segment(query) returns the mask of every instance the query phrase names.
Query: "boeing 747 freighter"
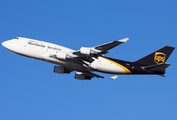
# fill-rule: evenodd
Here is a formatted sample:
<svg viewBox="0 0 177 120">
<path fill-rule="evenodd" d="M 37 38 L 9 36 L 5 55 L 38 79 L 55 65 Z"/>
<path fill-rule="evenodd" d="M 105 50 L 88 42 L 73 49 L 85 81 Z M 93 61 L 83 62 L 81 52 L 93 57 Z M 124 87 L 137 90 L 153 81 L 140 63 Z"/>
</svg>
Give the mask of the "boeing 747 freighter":
<svg viewBox="0 0 177 120">
<path fill-rule="evenodd" d="M 74 50 L 58 45 L 47 42 L 21 37 L 17 37 L 17 38 L 3 42 L 2 45 L 7 49 L 17 54 L 28 57 L 41 60 L 52 63 L 57 65 L 59 65 L 54 67 L 54 72 L 57 73 L 63 74 L 64 73 L 69 73 L 73 71 L 77 71 L 75 74 L 75 78 L 81 80 L 90 80 L 94 77 L 99 78 L 103 78 L 105 77 L 91 72 L 94 71 L 105 73 L 118 75 L 119 74 L 133 75 L 134 74 L 148 74 L 152 75 L 153 74 L 157 75 L 164 76 L 165 73 L 165 69 L 171 64 L 165 63 L 168 58 L 175 48 L 174 47 L 166 46 L 140 59 L 134 62 L 130 62 L 111 58 L 103 56 L 104 55 L 111 49 L 127 41 L 130 38 L 125 38 L 120 40 L 116 40 L 102 45 L 100 45 L 93 47 L 81 47 L 80 50 Z M 110 79 L 114 79 L 118 77 L 116 76 L 112 76 L 114 77 L 110 77 Z"/>
</svg>

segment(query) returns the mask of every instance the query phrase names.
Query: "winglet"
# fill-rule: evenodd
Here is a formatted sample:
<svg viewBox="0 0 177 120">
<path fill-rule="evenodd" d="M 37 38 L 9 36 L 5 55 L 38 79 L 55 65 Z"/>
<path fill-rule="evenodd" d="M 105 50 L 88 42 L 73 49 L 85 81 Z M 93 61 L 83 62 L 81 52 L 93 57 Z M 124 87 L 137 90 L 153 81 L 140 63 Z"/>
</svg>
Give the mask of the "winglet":
<svg viewBox="0 0 177 120">
<path fill-rule="evenodd" d="M 129 41 L 129 38 L 125 38 L 117 41 L 122 42 L 123 42 L 123 43 L 127 41 L 128 39 Z"/>
<path fill-rule="evenodd" d="M 111 79 L 115 80 L 118 76 L 113 76 L 111 77 L 108 78 Z"/>
</svg>

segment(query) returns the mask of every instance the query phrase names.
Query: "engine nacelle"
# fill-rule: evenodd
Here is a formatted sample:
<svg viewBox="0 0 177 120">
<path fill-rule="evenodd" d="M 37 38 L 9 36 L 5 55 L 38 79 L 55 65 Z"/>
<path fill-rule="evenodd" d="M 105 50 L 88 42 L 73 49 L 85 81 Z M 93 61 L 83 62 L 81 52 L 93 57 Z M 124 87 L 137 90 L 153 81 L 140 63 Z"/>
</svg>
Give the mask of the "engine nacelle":
<svg viewBox="0 0 177 120">
<path fill-rule="evenodd" d="M 56 57 L 59 59 L 64 59 L 62 60 L 71 59 L 73 58 L 69 55 L 65 53 L 60 52 L 56 54 Z"/>
<path fill-rule="evenodd" d="M 81 53 L 88 56 L 88 55 L 92 55 L 98 53 L 90 48 L 82 47 L 80 49 L 80 53 Z"/>
<path fill-rule="evenodd" d="M 64 73 L 68 73 L 69 75 L 70 71 L 61 66 L 54 66 L 54 72 L 57 73 L 63 74 Z"/>
<path fill-rule="evenodd" d="M 85 80 L 91 80 L 91 77 L 89 76 L 84 75 L 82 72 L 76 72 L 75 75 L 75 79 L 83 80 L 87 79 Z"/>
</svg>

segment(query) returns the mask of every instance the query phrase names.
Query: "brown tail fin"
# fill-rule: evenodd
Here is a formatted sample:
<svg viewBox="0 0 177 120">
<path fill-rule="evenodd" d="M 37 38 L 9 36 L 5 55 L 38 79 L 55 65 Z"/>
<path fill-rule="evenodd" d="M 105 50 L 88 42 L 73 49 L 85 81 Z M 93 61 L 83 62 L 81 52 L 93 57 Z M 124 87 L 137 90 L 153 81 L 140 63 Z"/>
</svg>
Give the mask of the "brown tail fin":
<svg viewBox="0 0 177 120">
<path fill-rule="evenodd" d="M 143 65 L 148 65 L 146 66 L 152 65 L 159 64 L 157 65 L 164 64 L 175 48 L 174 47 L 166 46 L 162 48 L 144 57 L 136 61 L 135 62 L 135 63 Z"/>
</svg>

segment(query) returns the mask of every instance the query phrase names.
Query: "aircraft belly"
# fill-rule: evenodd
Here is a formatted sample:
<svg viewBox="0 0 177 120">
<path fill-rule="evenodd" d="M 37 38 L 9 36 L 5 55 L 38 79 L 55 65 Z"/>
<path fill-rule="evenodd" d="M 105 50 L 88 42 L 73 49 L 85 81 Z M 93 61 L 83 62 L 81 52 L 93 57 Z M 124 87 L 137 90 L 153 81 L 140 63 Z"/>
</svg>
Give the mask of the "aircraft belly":
<svg viewBox="0 0 177 120">
<path fill-rule="evenodd" d="M 98 71 L 105 72 L 105 73 L 120 74 L 126 74 L 126 71 L 121 67 L 113 62 L 102 57 L 99 57 L 100 63 L 100 65 L 98 67 Z"/>
</svg>

